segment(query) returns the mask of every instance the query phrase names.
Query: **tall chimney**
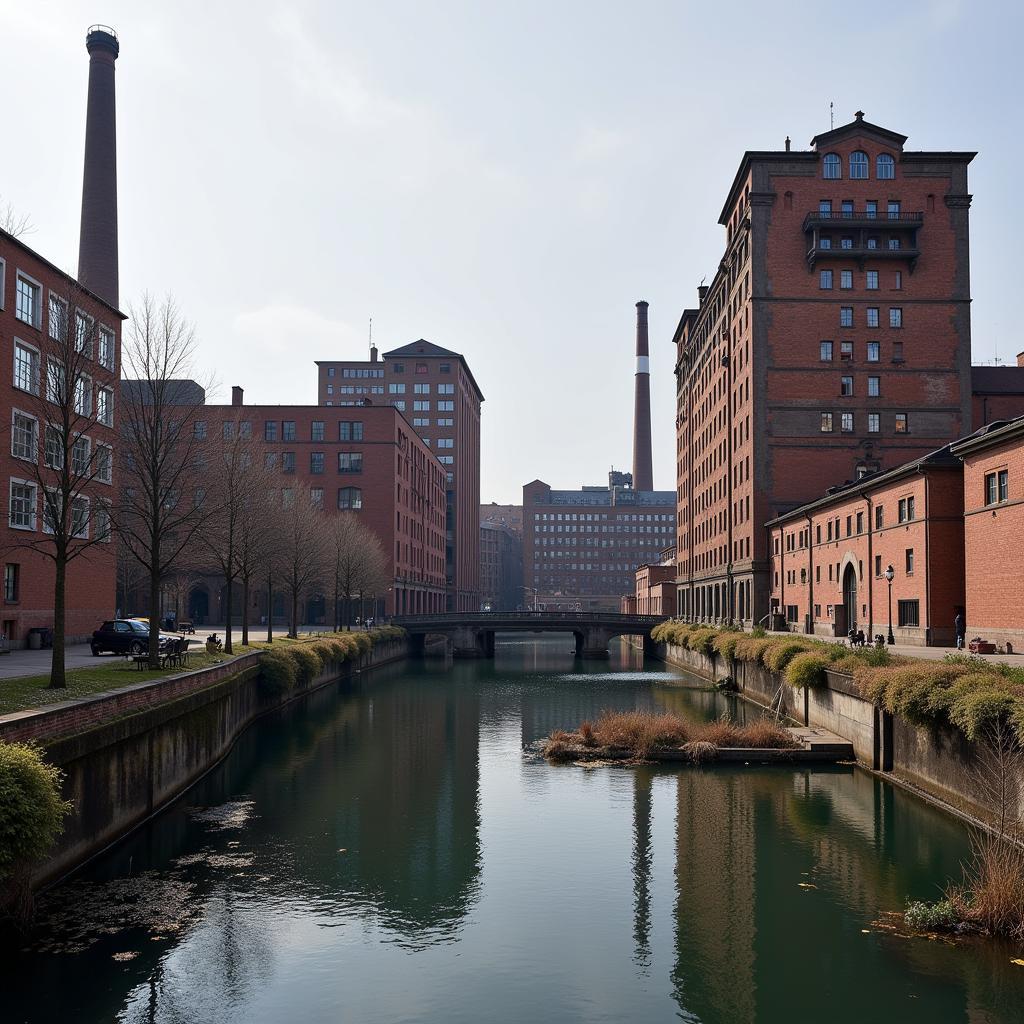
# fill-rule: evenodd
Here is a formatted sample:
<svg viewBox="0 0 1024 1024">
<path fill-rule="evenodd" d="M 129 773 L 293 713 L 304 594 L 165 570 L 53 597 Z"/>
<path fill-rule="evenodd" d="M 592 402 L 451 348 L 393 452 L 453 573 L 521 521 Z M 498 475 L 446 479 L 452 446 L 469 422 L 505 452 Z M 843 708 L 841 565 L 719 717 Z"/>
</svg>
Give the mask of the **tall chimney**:
<svg viewBox="0 0 1024 1024">
<path fill-rule="evenodd" d="M 117 308 L 119 298 L 116 159 L 115 97 L 115 62 L 119 53 L 119 44 L 114 29 L 96 24 L 89 29 L 86 42 L 90 58 L 80 236 L 78 279 L 82 285 Z"/>
<path fill-rule="evenodd" d="M 649 304 L 642 300 L 637 302 L 636 357 L 633 464 L 633 490 L 638 491 L 653 491 L 653 480 L 651 434 L 649 354 L 647 313 Z"/>
</svg>

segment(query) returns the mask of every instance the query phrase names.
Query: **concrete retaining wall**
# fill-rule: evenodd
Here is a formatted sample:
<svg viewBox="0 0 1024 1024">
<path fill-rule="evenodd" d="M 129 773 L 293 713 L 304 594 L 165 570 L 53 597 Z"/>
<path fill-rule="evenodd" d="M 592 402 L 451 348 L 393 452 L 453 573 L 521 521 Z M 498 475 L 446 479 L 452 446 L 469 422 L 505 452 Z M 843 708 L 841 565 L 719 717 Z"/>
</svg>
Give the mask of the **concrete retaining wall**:
<svg viewBox="0 0 1024 1024">
<path fill-rule="evenodd" d="M 145 683 L 90 701 L 0 717 L 0 740 L 35 740 L 44 746 L 47 759 L 65 771 L 64 795 L 75 805 L 60 842 L 33 878 L 36 887 L 54 882 L 113 843 L 177 797 L 225 756 L 238 736 L 256 717 L 318 688 L 351 676 L 355 672 L 403 659 L 409 654 L 406 640 L 381 643 L 358 661 L 333 663 L 306 687 L 269 699 L 259 691 L 259 654 L 247 655 L 230 662 L 165 681 Z"/>
<path fill-rule="evenodd" d="M 991 791 L 978 776 L 984 756 L 978 744 L 970 742 L 960 731 L 942 724 L 923 728 L 881 709 L 860 694 L 851 676 L 828 671 L 826 686 L 809 690 L 791 688 L 781 677 L 759 665 L 743 662 L 730 663 L 720 656 L 710 657 L 671 645 L 658 644 L 658 657 L 712 683 L 732 678 L 742 696 L 763 705 L 770 706 L 781 690 L 781 705 L 786 715 L 807 725 L 820 726 L 851 742 L 859 763 L 913 789 L 922 792 L 956 812 L 987 821 L 998 811 Z M 1011 779 L 1010 812 L 1024 818 L 1024 780 Z"/>
</svg>

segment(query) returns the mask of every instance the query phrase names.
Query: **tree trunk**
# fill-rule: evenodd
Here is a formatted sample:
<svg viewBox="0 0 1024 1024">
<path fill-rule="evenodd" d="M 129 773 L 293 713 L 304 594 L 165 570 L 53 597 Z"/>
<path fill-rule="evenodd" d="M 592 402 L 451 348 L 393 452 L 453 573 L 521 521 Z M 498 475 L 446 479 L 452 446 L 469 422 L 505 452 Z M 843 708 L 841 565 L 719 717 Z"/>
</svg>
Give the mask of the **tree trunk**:
<svg viewBox="0 0 1024 1024">
<path fill-rule="evenodd" d="M 242 645 L 247 646 L 249 642 L 248 631 L 249 586 L 249 576 L 246 574 L 242 576 L 242 599 L 243 603 L 242 622 Z"/>
<path fill-rule="evenodd" d="M 159 669 L 160 609 L 160 575 L 154 558 L 154 566 L 150 571 L 149 619 L 149 667 Z"/>
<path fill-rule="evenodd" d="M 232 654 L 232 604 L 233 578 L 228 574 L 226 577 L 226 589 L 224 606 L 225 612 L 225 631 L 224 654 Z"/>
<path fill-rule="evenodd" d="M 298 628 L 298 608 L 299 600 L 298 591 L 293 590 L 291 597 L 291 626 L 289 635 L 293 638 L 297 639 L 298 635 L 297 626 Z"/>
<path fill-rule="evenodd" d="M 48 688 L 55 689 L 66 688 L 65 655 L 66 593 L 66 559 L 62 552 L 58 552 L 55 565 L 54 619 L 50 681 Z"/>
<path fill-rule="evenodd" d="M 272 628 L 273 610 L 273 592 L 272 583 L 273 577 L 272 570 L 268 569 L 267 584 L 267 642 L 272 644 L 273 640 Z"/>
</svg>

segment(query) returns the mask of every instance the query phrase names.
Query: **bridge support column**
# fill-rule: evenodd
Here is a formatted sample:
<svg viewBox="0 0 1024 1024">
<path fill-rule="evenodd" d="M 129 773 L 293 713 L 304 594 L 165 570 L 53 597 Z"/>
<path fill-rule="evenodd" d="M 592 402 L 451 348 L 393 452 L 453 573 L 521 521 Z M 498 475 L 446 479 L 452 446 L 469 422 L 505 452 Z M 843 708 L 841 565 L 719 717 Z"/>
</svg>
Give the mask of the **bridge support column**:
<svg viewBox="0 0 1024 1024">
<path fill-rule="evenodd" d="M 419 633 L 412 633 L 409 635 L 410 651 L 411 656 L 423 658 L 425 655 L 425 642 L 426 638 L 425 634 Z"/>
<path fill-rule="evenodd" d="M 492 660 L 495 656 L 495 639 L 496 635 L 494 631 L 485 631 L 482 635 L 484 657 Z"/>
<path fill-rule="evenodd" d="M 585 658 L 609 658 L 609 645 L 611 636 L 607 630 L 596 627 L 589 627 L 583 631 L 575 633 L 576 643 L 576 655 Z"/>
<path fill-rule="evenodd" d="M 485 651 L 483 642 L 484 634 L 480 631 L 463 625 L 452 632 L 451 637 L 453 648 L 453 657 L 458 658 L 477 658 L 485 656 Z"/>
</svg>

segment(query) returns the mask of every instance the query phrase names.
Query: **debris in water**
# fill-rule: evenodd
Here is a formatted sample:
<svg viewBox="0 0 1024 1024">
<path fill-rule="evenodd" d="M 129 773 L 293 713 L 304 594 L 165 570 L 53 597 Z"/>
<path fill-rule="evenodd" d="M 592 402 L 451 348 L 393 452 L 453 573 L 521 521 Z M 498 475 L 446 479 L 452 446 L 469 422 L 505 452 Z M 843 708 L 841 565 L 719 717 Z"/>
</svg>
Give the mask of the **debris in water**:
<svg viewBox="0 0 1024 1024">
<path fill-rule="evenodd" d="M 112 957 L 113 960 L 121 962 L 130 961 L 134 959 L 138 956 L 138 952 L 134 951 L 122 952 L 114 953 Z"/>
<path fill-rule="evenodd" d="M 1024 959 L 1011 959 L 1011 963 L 1018 966 L 1024 966 Z"/>
<path fill-rule="evenodd" d="M 802 882 L 797 884 L 798 886 L 805 889 L 817 889 L 817 887 L 814 883 Z"/>
</svg>

